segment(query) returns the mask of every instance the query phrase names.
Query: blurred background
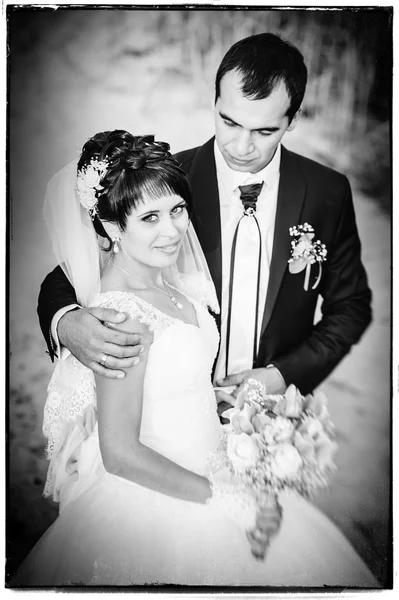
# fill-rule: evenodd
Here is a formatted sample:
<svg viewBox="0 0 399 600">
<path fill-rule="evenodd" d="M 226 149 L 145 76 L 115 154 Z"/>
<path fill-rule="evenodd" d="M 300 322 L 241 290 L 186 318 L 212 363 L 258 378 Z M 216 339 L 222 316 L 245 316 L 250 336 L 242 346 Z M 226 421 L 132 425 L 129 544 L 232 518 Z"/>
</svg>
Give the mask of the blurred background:
<svg viewBox="0 0 399 600">
<path fill-rule="evenodd" d="M 360 342 L 321 387 L 328 394 L 340 448 L 337 457 L 338 471 L 329 490 L 320 494 L 315 502 L 335 521 L 384 585 L 388 583 L 391 566 L 390 445 L 391 431 L 390 336 L 391 308 L 391 153 L 392 9 L 379 8 L 320 10 L 195 10 L 40 9 L 26 8 L 8 10 L 9 78 L 9 123 L 8 134 L 10 266 L 9 277 L 9 331 L 10 339 L 8 464 L 7 572 L 11 574 L 38 538 L 57 516 L 57 504 L 41 496 L 47 467 L 41 425 L 47 385 L 53 370 L 38 323 L 36 307 L 40 282 L 55 265 L 42 216 L 42 205 L 46 184 L 55 171 L 75 157 L 88 137 L 101 130 L 121 128 L 137 134 L 154 133 L 158 139 L 170 142 L 173 153 L 203 143 L 213 135 L 214 78 L 218 64 L 230 45 L 243 37 L 268 30 L 296 44 L 304 54 L 310 75 L 300 124 L 283 138 L 285 146 L 348 174 L 352 185 L 364 260 L 374 298 L 374 321 Z"/>
</svg>

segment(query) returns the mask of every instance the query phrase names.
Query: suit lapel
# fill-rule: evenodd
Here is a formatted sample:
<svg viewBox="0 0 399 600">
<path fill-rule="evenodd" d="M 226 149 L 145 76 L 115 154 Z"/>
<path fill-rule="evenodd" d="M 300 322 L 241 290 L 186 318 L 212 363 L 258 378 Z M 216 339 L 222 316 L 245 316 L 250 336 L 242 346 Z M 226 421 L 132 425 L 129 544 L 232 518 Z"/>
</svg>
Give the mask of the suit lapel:
<svg viewBox="0 0 399 600">
<path fill-rule="evenodd" d="M 275 225 L 273 246 L 266 303 L 262 325 L 262 334 L 266 328 L 271 316 L 284 275 L 288 265 L 287 262 L 290 256 L 291 246 L 291 238 L 289 234 L 289 228 L 299 223 L 301 212 L 306 190 L 306 183 L 300 170 L 297 165 L 294 155 L 282 147 L 280 171 L 280 177 Z"/>
<path fill-rule="evenodd" d="M 199 149 L 187 174 L 192 188 L 194 213 L 193 218 L 193 223 L 207 261 L 213 281 L 214 281 L 219 302 L 221 305 L 222 277 L 222 264 L 221 231 L 219 196 L 214 155 L 214 137 Z"/>
</svg>

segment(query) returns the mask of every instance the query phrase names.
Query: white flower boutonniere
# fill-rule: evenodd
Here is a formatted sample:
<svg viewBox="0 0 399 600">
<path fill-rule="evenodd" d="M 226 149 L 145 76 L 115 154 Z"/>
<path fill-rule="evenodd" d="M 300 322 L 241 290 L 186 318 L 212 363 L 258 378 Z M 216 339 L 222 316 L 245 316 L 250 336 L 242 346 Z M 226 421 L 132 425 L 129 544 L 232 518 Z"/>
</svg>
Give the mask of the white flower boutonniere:
<svg viewBox="0 0 399 600">
<path fill-rule="evenodd" d="M 326 246 L 318 240 L 314 242 L 312 241 L 315 235 L 313 227 L 307 223 L 291 227 L 289 230 L 290 235 L 294 238 L 291 243 L 291 256 L 288 261 L 290 273 L 295 274 L 299 273 L 305 269 L 304 290 L 308 291 L 310 277 L 311 267 L 314 263 L 318 263 L 319 267 L 319 271 L 315 282 L 312 287 L 312 290 L 316 288 L 320 282 L 322 273 L 322 268 L 321 263 L 326 260 L 327 252 Z"/>
</svg>

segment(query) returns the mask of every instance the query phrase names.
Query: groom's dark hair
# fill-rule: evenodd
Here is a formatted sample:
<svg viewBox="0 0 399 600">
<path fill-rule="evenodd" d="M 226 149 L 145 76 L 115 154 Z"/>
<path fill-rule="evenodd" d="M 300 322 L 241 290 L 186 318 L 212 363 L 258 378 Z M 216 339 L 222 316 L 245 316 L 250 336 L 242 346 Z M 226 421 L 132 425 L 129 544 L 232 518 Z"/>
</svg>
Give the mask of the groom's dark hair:
<svg viewBox="0 0 399 600">
<path fill-rule="evenodd" d="M 304 58 L 300 51 L 292 44 L 271 33 L 263 33 L 248 37 L 235 43 L 224 56 L 216 74 L 215 89 L 215 103 L 220 95 L 220 84 L 223 77 L 230 71 L 237 71 L 241 77 L 241 91 L 244 96 L 252 100 L 259 100 L 268 97 L 279 83 L 284 83 L 291 103 L 286 115 L 290 123 L 301 105 L 306 88 L 307 78 L 307 68 L 304 62 Z"/>
</svg>

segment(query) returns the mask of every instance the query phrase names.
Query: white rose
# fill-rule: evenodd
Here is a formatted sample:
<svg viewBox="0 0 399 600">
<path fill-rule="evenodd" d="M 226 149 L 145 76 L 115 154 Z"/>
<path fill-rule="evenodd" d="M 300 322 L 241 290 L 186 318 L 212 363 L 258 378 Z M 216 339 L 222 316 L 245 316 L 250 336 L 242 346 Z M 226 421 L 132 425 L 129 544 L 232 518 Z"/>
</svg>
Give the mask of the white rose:
<svg viewBox="0 0 399 600">
<path fill-rule="evenodd" d="M 266 444 L 274 445 L 276 443 L 280 443 L 284 442 L 288 440 L 293 436 L 294 426 L 292 422 L 285 418 L 278 415 L 275 419 L 272 419 L 270 424 L 265 427 L 262 434 Z"/>
<path fill-rule="evenodd" d="M 87 168 L 85 173 L 83 177 L 87 187 L 91 188 L 95 188 L 99 185 L 100 181 L 100 175 L 97 170 L 95 170 L 90 164 Z"/>
<path fill-rule="evenodd" d="M 77 187 L 79 191 L 79 192 L 83 192 L 87 187 L 81 174 L 80 173 L 77 179 Z"/>
<path fill-rule="evenodd" d="M 325 432 L 322 424 L 317 418 L 307 417 L 298 428 L 298 431 L 303 435 L 307 434 L 309 436 L 313 439 L 316 439 L 320 433 Z"/>
<path fill-rule="evenodd" d="M 297 474 L 303 463 L 301 456 L 295 448 L 290 444 L 284 444 L 276 448 L 271 466 L 273 474 L 280 479 L 292 477 Z"/>
<path fill-rule="evenodd" d="M 333 457 L 338 448 L 337 443 L 333 441 L 326 435 L 323 433 L 319 435 L 317 440 L 315 444 L 316 457 L 319 467 L 323 470 L 328 468 L 332 468 L 334 464 Z"/>
<path fill-rule="evenodd" d="M 88 209 L 92 208 L 96 205 L 97 201 L 97 200 L 94 189 L 82 188 L 79 191 L 79 196 L 80 202 L 84 208 Z"/>
<path fill-rule="evenodd" d="M 237 434 L 232 434 L 228 436 L 227 454 L 232 463 L 235 470 L 238 471 L 242 471 L 254 465 L 258 459 L 259 451 L 256 441 L 252 440 L 251 436 L 244 433 Z"/>
</svg>

